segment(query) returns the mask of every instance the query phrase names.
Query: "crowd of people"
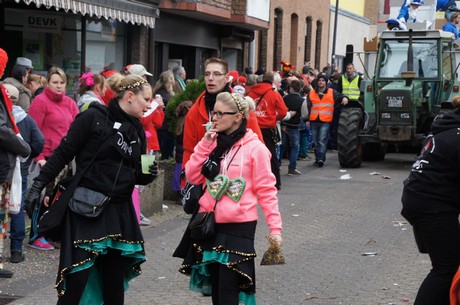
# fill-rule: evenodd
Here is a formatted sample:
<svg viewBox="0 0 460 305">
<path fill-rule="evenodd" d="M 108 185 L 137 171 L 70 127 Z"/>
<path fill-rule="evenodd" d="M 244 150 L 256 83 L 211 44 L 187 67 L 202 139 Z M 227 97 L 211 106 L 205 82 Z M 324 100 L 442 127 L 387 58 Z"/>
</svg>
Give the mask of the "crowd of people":
<svg viewBox="0 0 460 305">
<path fill-rule="evenodd" d="M 282 223 L 278 208 L 277 192 L 281 187 L 280 162 L 285 158 L 289 160 L 288 175 L 302 175 L 297 168 L 298 160 L 312 160 L 308 153 L 314 151 L 314 166 L 324 167 L 327 147 L 334 149 L 333 128 L 340 105 L 346 105 L 349 99 L 359 99 L 359 76 L 351 63 L 342 77 L 327 66 L 321 73 L 307 64 L 298 72 L 293 65 L 284 65 L 280 72 L 258 69 L 257 74 L 249 67 L 242 71 L 229 70 L 227 62 L 218 58 L 209 58 L 204 64 L 204 90 L 195 101 L 181 102 L 174 111 L 178 119 L 176 131 L 170 130 L 171 119 L 165 113 L 165 108 L 174 96 L 187 88 L 186 70 L 179 66 L 160 74 L 153 87 L 146 80 L 152 74 L 141 64 L 127 65 L 123 71 L 106 70 L 99 73 L 88 71 L 81 75 L 76 92 L 67 92 L 67 75 L 60 67 L 52 67 L 45 76 L 34 74 L 32 60 L 18 56 L 9 76 L 1 81 L 0 130 L 2 135 L 0 161 L 0 176 L 2 203 L 0 218 L 2 225 L 0 257 L 4 258 L 3 239 L 6 235 L 6 226 L 10 226 L 10 263 L 20 263 L 24 260 L 25 222 L 24 210 L 30 218 L 30 234 L 25 245 L 38 250 L 60 249 L 60 262 L 56 284 L 59 296 L 58 304 L 76 304 L 95 294 L 102 303 L 122 304 L 125 284 L 140 273 L 140 266 L 145 260 L 143 240 L 139 226 L 150 222 L 140 211 L 140 194 L 142 186 L 152 181 L 157 174 L 157 162 L 151 164 L 148 175 L 140 169 L 140 155 L 145 154 L 155 155 L 157 161 L 176 157 L 174 188 L 179 192 L 186 181 L 204 186 L 204 193 L 195 209 L 200 212 L 216 209 L 216 238 L 190 250 L 194 257 L 204 260 L 200 267 L 186 264 L 181 267 L 184 273 L 192 274 L 192 287 L 212 295 L 213 304 L 237 304 L 239 299 L 251 303 L 255 294 L 254 239 L 257 216 L 256 202 L 264 211 L 272 239 L 281 247 Z M 111 201 L 96 220 L 83 217 L 74 210 L 66 211 L 61 239 L 53 240 L 41 235 L 38 224 L 43 215 L 52 211 L 51 206 L 60 202 L 68 190 L 75 191 L 77 176 L 79 185 L 107 195 Z M 7 204 L 17 155 L 21 158 L 22 210 L 8 219 Z M 228 195 L 216 197 L 209 185 L 218 177 L 228 180 Z M 14 276 L 0 262 L 0 277 Z M 1 71 L 6 67 L 8 55 L 1 49 Z M 241 209 L 232 209 L 230 202 L 237 202 Z M 205 287 L 200 284 L 203 280 L 211 285 Z M 210 271 L 203 274 L 203 265 Z M 241 210 L 252 211 L 241 215 Z M 229 269 L 228 260 L 234 261 Z"/>
</svg>

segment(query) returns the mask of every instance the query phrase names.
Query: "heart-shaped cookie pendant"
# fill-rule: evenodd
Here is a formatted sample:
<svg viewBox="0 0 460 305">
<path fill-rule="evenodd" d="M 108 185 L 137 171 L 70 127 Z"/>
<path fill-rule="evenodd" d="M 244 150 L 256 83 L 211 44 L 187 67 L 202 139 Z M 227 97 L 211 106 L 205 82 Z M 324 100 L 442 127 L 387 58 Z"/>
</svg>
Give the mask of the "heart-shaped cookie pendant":
<svg viewBox="0 0 460 305">
<path fill-rule="evenodd" d="M 239 177 L 234 179 L 229 182 L 229 186 L 226 193 L 228 197 L 232 199 L 233 201 L 238 202 L 240 199 L 245 189 L 246 183 L 244 179 L 245 178 Z"/>
<path fill-rule="evenodd" d="M 229 180 L 228 176 L 221 174 L 220 174 L 215 177 L 213 181 L 211 181 L 207 180 L 207 186 L 208 190 L 212 197 L 218 200 L 225 194 L 229 185 Z"/>
</svg>

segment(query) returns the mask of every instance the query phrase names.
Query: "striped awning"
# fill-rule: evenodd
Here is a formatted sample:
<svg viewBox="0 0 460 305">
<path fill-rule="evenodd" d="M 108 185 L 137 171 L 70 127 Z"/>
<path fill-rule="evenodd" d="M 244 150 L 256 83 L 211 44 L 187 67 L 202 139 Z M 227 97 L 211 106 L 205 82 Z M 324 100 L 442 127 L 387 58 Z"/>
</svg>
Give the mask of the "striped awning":
<svg viewBox="0 0 460 305">
<path fill-rule="evenodd" d="M 98 18 L 114 19 L 128 23 L 144 25 L 154 29 L 155 23 L 155 18 L 159 17 L 159 10 L 151 1 L 147 2 L 135 2 L 128 0 L 56 0 L 14 0 L 18 3 L 22 1 L 28 5 L 34 3 L 37 7 L 44 6 L 49 9 L 53 6 L 56 10 L 63 9 L 67 12 L 70 11 L 76 14 L 80 13 L 83 15 L 94 16 Z"/>
</svg>

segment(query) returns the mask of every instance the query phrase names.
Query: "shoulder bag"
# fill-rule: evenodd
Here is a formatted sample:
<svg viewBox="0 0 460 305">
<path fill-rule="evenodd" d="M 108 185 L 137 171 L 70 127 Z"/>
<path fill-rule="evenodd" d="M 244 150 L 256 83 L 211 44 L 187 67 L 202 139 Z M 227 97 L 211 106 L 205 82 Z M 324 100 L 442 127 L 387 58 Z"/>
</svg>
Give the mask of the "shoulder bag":
<svg viewBox="0 0 460 305">
<path fill-rule="evenodd" d="M 213 238 L 215 235 L 215 208 L 218 201 L 216 200 L 213 211 L 205 212 L 198 212 L 189 223 L 190 232 L 190 236 L 192 240 L 196 241 L 200 241 Z"/>
<path fill-rule="evenodd" d="M 85 187 L 79 186 L 75 189 L 72 197 L 69 202 L 69 207 L 71 211 L 82 216 L 89 218 L 95 218 L 99 216 L 102 212 L 107 204 L 110 202 L 111 196 L 115 188 L 120 172 L 123 161 L 123 158 L 120 162 L 115 180 L 110 194 L 106 195 L 100 192 L 95 191 Z"/>
</svg>

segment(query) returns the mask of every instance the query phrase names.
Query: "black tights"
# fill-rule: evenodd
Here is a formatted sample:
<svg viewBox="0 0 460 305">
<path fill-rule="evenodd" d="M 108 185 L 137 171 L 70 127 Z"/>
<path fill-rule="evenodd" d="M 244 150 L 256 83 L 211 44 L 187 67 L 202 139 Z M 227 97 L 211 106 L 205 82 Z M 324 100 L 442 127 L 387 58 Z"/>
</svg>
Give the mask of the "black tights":
<svg viewBox="0 0 460 305">
<path fill-rule="evenodd" d="M 239 287 L 239 276 L 237 272 L 233 271 L 224 265 L 218 263 L 214 263 L 209 265 L 208 266 L 211 277 L 212 289 L 212 299 L 213 305 L 238 305 Z"/>
<path fill-rule="evenodd" d="M 96 263 L 102 268 L 103 278 L 103 285 L 104 305 L 124 305 L 124 259 L 121 255 L 121 251 L 117 250 L 109 249 L 108 254 L 99 256 Z M 86 285 L 90 271 L 89 268 L 78 272 L 70 274 L 66 276 L 66 289 L 65 294 L 58 299 L 57 305 L 78 305 Z M 96 266 L 91 267 L 95 268 Z"/>
</svg>

